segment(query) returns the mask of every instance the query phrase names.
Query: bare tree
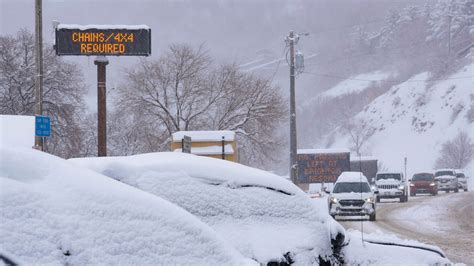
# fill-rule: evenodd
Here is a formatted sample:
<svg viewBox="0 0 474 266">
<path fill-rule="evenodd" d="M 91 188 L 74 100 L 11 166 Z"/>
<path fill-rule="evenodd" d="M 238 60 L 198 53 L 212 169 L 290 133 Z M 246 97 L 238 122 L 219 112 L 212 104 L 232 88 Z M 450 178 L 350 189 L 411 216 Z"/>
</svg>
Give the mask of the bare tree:
<svg viewBox="0 0 474 266">
<path fill-rule="evenodd" d="M 357 156 L 361 156 L 364 147 L 366 146 L 367 142 L 372 135 L 374 130 L 370 127 L 365 124 L 361 119 L 357 119 L 347 122 L 342 128 L 346 131 L 350 138 L 352 146 L 351 145 L 351 150 L 357 154 Z"/>
<path fill-rule="evenodd" d="M 453 140 L 445 142 L 442 146 L 440 157 L 436 160 L 435 167 L 438 168 L 453 168 L 460 169 L 464 168 L 467 164 L 471 162 L 474 157 L 474 144 L 469 136 L 466 132 L 460 132 Z"/>
<path fill-rule="evenodd" d="M 44 54 L 43 105 L 44 114 L 51 117 L 52 125 L 52 136 L 48 142 L 48 152 L 64 157 L 70 157 L 78 155 L 82 147 L 81 130 L 78 122 L 84 107 L 83 97 L 85 90 L 82 80 L 82 74 L 76 65 L 62 61 L 54 52 L 51 45 L 47 45 Z M 35 96 L 34 91 L 34 77 L 35 73 L 34 62 L 34 41 L 32 33 L 26 30 L 20 30 L 16 36 L 0 36 L 0 114 L 34 115 Z"/>
<path fill-rule="evenodd" d="M 270 158 L 273 151 L 281 146 L 275 132 L 278 125 L 284 117 L 286 108 L 278 89 L 273 87 L 269 80 L 258 78 L 248 73 L 240 72 L 235 65 L 214 66 L 209 55 L 201 46 L 196 49 L 186 45 L 172 45 L 167 53 L 156 61 L 141 61 L 138 66 L 127 71 L 127 80 L 119 89 L 116 102 L 117 110 L 130 114 L 128 132 L 122 134 L 138 134 L 142 136 L 134 145 L 142 147 L 135 150 L 121 152 L 138 152 L 167 150 L 172 133 L 182 130 L 231 130 L 235 131 L 243 149 L 240 154 L 243 161 L 257 165 Z M 122 143 L 127 142 L 131 145 L 132 140 L 121 135 Z M 135 129 L 134 133 L 129 130 Z"/>
</svg>

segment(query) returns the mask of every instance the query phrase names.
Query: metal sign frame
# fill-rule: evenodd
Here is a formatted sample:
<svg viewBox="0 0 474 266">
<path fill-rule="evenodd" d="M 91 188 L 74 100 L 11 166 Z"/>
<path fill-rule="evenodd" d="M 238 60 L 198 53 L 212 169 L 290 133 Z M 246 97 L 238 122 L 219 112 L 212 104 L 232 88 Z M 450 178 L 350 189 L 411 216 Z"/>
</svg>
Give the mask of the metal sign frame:
<svg viewBox="0 0 474 266">
<path fill-rule="evenodd" d="M 55 43 L 54 48 L 58 56 L 70 55 L 81 56 L 149 56 L 151 53 L 151 29 L 147 28 L 104 28 L 100 27 L 92 28 L 82 28 L 78 26 L 77 28 L 55 28 Z"/>
<path fill-rule="evenodd" d="M 35 116 L 35 136 L 40 137 L 50 137 L 51 135 L 51 122 L 50 117 L 46 116 Z"/>
</svg>

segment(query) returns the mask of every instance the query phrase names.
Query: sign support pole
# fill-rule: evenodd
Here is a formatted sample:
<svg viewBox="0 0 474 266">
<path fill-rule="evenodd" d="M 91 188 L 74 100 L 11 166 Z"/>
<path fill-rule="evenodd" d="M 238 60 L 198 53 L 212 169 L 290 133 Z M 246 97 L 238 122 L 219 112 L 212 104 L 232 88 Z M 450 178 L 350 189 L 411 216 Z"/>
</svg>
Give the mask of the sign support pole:
<svg viewBox="0 0 474 266">
<path fill-rule="evenodd" d="M 40 117 L 43 113 L 42 100 L 43 92 L 43 59 L 42 36 L 42 0 L 36 0 L 35 3 L 35 65 L 36 69 L 35 84 L 35 115 Z M 39 150 L 43 151 L 43 138 L 36 136 L 35 139 L 35 148 Z"/>
<path fill-rule="evenodd" d="M 97 108 L 98 116 L 98 157 L 102 157 L 107 156 L 107 136 L 106 113 L 106 66 L 108 63 L 108 59 L 104 56 L 97 56 L 95 60 L 94 59 L 94 64 L 97 65 L 97 78 L 98 100 L 98 110 Z"/>
</svg>

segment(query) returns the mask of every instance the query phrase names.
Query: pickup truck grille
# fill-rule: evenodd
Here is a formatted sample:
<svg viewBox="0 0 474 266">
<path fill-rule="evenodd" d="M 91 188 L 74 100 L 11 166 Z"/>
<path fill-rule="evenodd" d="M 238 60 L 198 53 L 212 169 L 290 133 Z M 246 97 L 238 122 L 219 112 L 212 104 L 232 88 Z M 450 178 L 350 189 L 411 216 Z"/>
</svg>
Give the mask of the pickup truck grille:
<svg viewBox="0 0 474 266">
<path fill-rule="evenodd" d="M 377 187 L 380 189 L 394 189 L 398 188 L 398 185 L 394 185 L 390 184 L 391 185 L 378 185 Z"/>
<path fill-rule="evenodd" d="M 340 200 L 339 203 L 343 206 L 359 206 L 359 207 L 363 205 L 364 204 L 364 200 Z"/>
</svg>

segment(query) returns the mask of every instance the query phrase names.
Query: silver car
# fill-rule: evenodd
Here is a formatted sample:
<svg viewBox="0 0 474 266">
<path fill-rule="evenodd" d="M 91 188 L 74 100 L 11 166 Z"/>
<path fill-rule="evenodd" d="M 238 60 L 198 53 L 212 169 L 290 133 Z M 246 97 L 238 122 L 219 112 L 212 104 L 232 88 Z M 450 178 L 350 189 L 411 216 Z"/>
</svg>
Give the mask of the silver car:
<svg viewBox="0 0 474 266">
<path fill-rule="evenodd" d="M 448 193 L 453 190 L 455 193 L 459 192 L 458 181 L 455 170 L 453 169 L 440 169 L 435 171 L 435 180 L 437 181 L 438 185 L 438 191 L 445 191 Z"/>
</svg>

